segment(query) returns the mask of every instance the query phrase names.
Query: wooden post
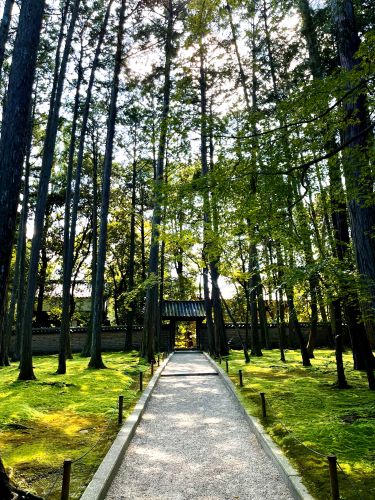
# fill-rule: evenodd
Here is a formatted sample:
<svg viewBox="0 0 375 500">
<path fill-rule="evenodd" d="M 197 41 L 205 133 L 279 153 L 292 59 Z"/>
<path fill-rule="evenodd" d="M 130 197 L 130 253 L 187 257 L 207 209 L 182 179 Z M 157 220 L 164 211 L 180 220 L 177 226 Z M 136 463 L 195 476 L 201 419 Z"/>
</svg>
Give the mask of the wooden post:
<svg viewBox="0 0 375 500">
<path fill-rule="evenodd" d="M 142 391 L 143 389 L 143 373 L 141 370 L 139 373 L 139 390 Z"/>
<path fill-rule="evenodd" d="M 229 369 L 228 360 L 226 360 L 226 372 L 229 373 Z"/>
<path fill-rule="evenodd" d="M 61 500 L 69 500 L 70 479 L 72 460 L 70 459 L 66 459 L 65 461 L 64 459 L 63 470 L 62 488 L 61 491 Z"/>
<path fill-rule="evenodd" d="M 154 373 L 154 362 L 152 359 L 151 364 L 151 375 L 155 374 Z"/>
<path fill-rule="evenodd" d="M 330 480 L 331 494 L 331 499 L 334 500 L 339 500 L 340 498 L 339 493 L 339 489 L 337 471 L 337 457 L 334 455 L 330 455 L 326 458 L 328 459 L 329 467 Z"/>
<path fill-rule="evenodd" d="M 239 370 L 239 383 L 240 387 L 243 387 L 243 379 L 242 370 Z"/>
<path fill-rule="evenodd" d="M 124 397 L 123 395 L 119 395 L 118 402 L 118 424 L 121 425 L 123 421 L 123 401 Z"/>
<path fill-rule="evenodd" d="M 265 419 L 267 417 L 266 406 L 265 393 L 261 392 L 260 394 L 262 407 L 262 415 Z"/>
<path fill-rule="evenodd" d="M 157 360 L 157 364 L 159 368 L 160 365 L 160 355 L 158 355 Z"/>
</svg>

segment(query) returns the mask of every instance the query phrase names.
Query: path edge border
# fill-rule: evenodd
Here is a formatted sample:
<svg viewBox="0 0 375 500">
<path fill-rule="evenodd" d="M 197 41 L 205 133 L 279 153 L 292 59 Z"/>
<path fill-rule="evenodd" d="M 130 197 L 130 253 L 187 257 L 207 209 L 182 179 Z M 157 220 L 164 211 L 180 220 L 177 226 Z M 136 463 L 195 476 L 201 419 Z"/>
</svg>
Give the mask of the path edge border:
<svg viewBox="0 0 375 500">
<path fill-rule="evenodd" d="M 226 373 L 211 357 L 207 352 L 202 352 L 212 366 L 216 369 L 223 380 L 228 390 L 231 392 L 248 422 L 260 445 L 270 459 L 277 468 L 285 481 L 293 497 L 297 500 L 315 500 L 308 491 L 302 482 L 302 478 L 295 468 L 291 465 L 289 461 L 278 446 L 274 442 L 265 430 L 259 419 L 249 414 L 243 405 L 238 395 L 234 384 Z"/>
<path fill-rule="evenodd" d="M 119 431 L 113 443 L 80 498 L 80 500 L 103 500 L 108 490 L 113 479 L 119 468 L 124 455 L 134 435 L 136 429 L 145 411 L 152 394 L 161 375 L 173 354 L 173 351 L 163 362 L 160 367 L 155 373 L 149 382 L 135 406 L 133 412 L 129 415 Z"/>
</svg>

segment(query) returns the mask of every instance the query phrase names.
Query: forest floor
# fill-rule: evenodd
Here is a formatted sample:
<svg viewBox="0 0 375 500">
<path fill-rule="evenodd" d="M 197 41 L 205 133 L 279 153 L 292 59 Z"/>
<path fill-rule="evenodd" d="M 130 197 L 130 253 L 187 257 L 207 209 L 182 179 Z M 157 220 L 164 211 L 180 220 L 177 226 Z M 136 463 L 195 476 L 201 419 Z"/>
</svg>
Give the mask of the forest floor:
<svg viewBox="0 0 375 500">
<path fill-rule="evenodd" d="M 56 375 L 57 363 L 57 356 L 34 356 L 34 364 L 37 380 L 25 382 L 17 381 L 18 372 L 16 362 L 10 367 L 1 369 L 0 384 L 0 455 L 12 477 L 19 486 L 40 495 L 49 500 L 60 499 L 63 460 L 69 458 L 73 460 L 71 480 L 71 499 L 78 499 L 105 455 L 118 431 L 118 395 L 124 394 L 124 420 L 131 412 L 140 396 L 139 387 L 139 371 L 144 371 L 144 388 L 150 377 L 149 366 L 144 364 L 135 351 L 131 353 L 103 353 L 103 360 L 108 369 L 100 370 L 87 369 L 88 359 L 75 355 L 74 359 L 69 361 L 66 375 Z"/>
<path fill-rule="evenodd" d="M 352 370 L 352 356 L 348 352 L 344 356 L 345 369 L 350 389 L 339 390 L 334 386 L 336 379 L 334 351 L 330 350 L 317 350 L 311 367 L 303 369 L 299 351 L 286 351 L 286 363 L 280 362 L 280 353 L 276 350 L 263 350 L 263 357 L 252 357 L 249 364 L 245 363 L 242 351 L 232 351 L 228 359 L 230 377 L 236 385 L 240 398 L 249 413 L 259 418 L 267 431 L 273 439 L 282 449 L 301 474 L 304 482 L 314 497 L 320 500 L 330 498 L 328 467 L 326 456 L 332 453 L 336 455 L 340 466 L 339 472 L 340 498 L 344 500 L 369 500 L 375 498 L 375 393 L 367 389 L 367 379 L 365 373 Z M 267 419 L 261 418 L 261 407 L 260 392 L 266 393 L 267 409 Z M 243 372 L 244 387 L 240 389 L 238 372 L 240 368 Z M 221 366 L 225 371 L 225 363 L 223 359 Z"/>
</svg>

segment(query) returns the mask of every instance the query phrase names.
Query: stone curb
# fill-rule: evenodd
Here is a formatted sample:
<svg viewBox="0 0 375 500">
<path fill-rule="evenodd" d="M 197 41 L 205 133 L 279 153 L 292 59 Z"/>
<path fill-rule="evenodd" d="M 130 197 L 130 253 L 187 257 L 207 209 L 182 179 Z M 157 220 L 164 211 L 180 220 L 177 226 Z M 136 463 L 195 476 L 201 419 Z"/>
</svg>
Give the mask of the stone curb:
<svg viewBox="0 0 375 500">
<path fill-rule="evenodd" d="M 227 388 L 232 394 L 239 405 L 259 443 L 276 467 L 282 476 L 290 490 L 293 497 L 297 500 L 314 500 L 302 482 L 301 477 L 290 463 L 277 445 L 272 440 L 256 417 L 250 415 L 244 407 L 238 396 L 234 385 L 229 377 L 226 373 L 206 352 L 203 353 L 212 366 L 216 369 L 223 380 Z"/>
<path fill-rule="evenodd" d="M 123 457 L 128 447 L 145 410 L 156 385 L 162 373 L 169 361 L 173 353 L 171 353 L 154 374 L 137 403 L 133 411 L 126 420 L 110 448 L 81 497 L 81 500 L 103 500 L 116 473 L 121 463 Z"/>
</svg>

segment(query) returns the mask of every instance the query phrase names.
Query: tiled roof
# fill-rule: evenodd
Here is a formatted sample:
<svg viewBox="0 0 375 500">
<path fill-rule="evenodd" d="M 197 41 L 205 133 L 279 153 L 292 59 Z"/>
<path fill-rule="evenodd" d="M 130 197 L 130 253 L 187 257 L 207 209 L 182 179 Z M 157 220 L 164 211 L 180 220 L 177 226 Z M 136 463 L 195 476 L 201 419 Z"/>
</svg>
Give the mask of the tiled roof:
<svg viewBox="0 0 375 500">
<path fill-rule="evenodd" d="M 177 301 L 167 300 L 163 302 L 162 314 L 163 318 L 204 318 L 205 314 L 204 301 L 193 300 L 189 301 Z"/>
</svg>

